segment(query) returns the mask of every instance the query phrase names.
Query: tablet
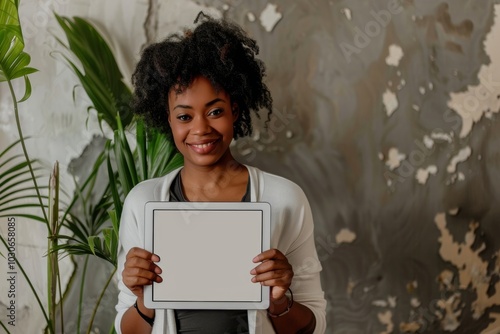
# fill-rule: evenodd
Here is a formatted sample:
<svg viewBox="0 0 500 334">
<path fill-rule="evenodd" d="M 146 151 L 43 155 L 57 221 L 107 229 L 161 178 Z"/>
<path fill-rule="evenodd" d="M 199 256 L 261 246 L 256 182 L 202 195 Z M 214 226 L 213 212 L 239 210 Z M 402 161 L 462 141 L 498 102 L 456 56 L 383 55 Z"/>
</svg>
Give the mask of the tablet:
<svg viewBox="0 0 500 334">
<path fill-rule="evenodd" d="M 269 287 L 251 281 L 250 271 L 259 264 L 251 261 L 255 256 L 270 248 L 270 204 L 261 202 L 148 202 L 145 206 L 145 248 L 160 257 L 159 265 L 162 270 L 162 282 L 145 286 L 144 293 L 145 306 L 149 308 L 190 309 L 267 309 L 269 305 Z"/>
</svg>

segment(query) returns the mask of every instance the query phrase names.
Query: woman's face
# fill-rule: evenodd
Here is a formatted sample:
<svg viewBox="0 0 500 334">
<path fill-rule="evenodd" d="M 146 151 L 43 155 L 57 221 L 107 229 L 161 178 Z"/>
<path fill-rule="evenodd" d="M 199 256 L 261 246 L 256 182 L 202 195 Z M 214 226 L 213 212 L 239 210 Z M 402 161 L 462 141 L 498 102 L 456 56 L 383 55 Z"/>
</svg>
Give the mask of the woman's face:
<svg viewBox="0 0 500 334">
<path fill-rule="evenodd" d="M 168 117 L 176 147 L 184 157 L 184 163 L 185 167 L 191 166 L 206 167 L 220 164 L 232 159 L 229 146 L 233 138 L 233 124 L 238 115 L 233 110 L 229 95 L 221 89 L 216 91 L 209 80 L 204 77 L 196 77 L 190 86 L 180 93 L 172 89 L 169 93 L 168 102 L 170 111 Z"/>
</svg>

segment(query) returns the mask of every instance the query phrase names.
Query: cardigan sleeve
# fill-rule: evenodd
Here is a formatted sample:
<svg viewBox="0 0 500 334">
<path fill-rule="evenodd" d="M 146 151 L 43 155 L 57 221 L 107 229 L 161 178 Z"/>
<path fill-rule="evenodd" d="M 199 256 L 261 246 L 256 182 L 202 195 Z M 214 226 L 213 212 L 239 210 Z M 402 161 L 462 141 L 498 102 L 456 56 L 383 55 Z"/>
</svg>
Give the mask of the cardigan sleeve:
<svg viewBox="0 0 500 334">
<path fill-rule="evenodd" d="M 272 220 L 275 225 L 273 229 L 272 246 L 277 248 L 284 253 L 293 268 L 294 274 L 290 288 L 293 292 L 294 300 L 309 308 L 316 318 L 315 334 L 323 334 L 326 330 L 326 300 L 321 286 L 320 275 L 322 268 L 317 253 L 314 236 L 314 226 L 312 212 L 307 198 L 302 189 L 294 183 L 282 178 L 272 178 L 266 180 L 266 186 L 262 197 L 270 202 L 272 207 Z"/>
<path fill-rule="evenodd" d="M 117 333 L 121 334 L 121 329 L 120 324 L 124 313 L 133 305 L 137 298 L 124 284 L 122 278 L 122 274 L 124 267 L 126 256 L 129 250 L 133 247 L 140 247 L 144 248 L 143 239 L 144 241 L 143 234 L 138 226 L 142 224 L 142 212 L 136 212 L 137 206 L 137 201 L 142 202 L 140 198 L 136 196 L 137 190 L 132 190 L 125 200 L 122 213 L 120 220 L 119 240 L 117 266 L 116 279 L 117 277 L 119 293 L 117 305 L 115 306 L 117 313 L 115 320 L 115 328 Z"/>
</svg>

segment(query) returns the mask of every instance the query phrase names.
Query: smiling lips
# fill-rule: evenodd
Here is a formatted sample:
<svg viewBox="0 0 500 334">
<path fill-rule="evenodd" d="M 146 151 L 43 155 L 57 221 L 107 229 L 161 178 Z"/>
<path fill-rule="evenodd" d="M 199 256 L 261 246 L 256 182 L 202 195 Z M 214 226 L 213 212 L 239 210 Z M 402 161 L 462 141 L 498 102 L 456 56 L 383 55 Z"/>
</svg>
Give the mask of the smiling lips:
<svg viewBox="0 0 500 334">
<path fill-rule="evenodd" d="M 187 144 L 192 150 L 199 154 L 207 154 L 214 150 L 216 146 L 215 144 L 219 141 L 218 140 L 214 140 L 212 141 L 199 144 Z"/>
</svg>

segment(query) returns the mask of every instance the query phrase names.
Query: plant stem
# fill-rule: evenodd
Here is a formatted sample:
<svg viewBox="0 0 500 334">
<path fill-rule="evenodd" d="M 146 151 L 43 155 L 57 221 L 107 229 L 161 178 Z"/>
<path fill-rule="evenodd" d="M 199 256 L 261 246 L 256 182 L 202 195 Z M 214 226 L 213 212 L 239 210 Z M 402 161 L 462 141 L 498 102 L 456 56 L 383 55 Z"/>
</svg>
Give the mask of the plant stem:
<svg viewBox="0 0 500 334">
<path fill-rule="evenodd" d="M 87 255 L 85 260 L 80 287 L 80 293 L 78 307 L 77 327 L 77 333 L 80 333 L 81 316 L 83 299 L 83 295 L 85 278 L 88 265 L 89 257 L 89 255 Z"/>
<path fill-rule="evenodd" d="M 2 321 L 0 321 L 0 325 L 3 327 L 6 332 L 6 334 L 10 334 L 10 332 L 5 326 Z"/>
<path fill-rule="evenodd" d="M 59 269 L 59 264 L 57 261 L 57 275 L 58 283 L 59 295 L 61 299 L 60 302 L 60 318 L 61 330 L 61 334 L 64 334 L 64 326 L 63 305 L 63 295 L 61 281 L 61 277 Z"/>
<path fill-rule="evenodd" d="M 17 128 L 20 139 L 21 144 L 25 158 L 29 168 L 30 172 L 35 188 L 38 198 L 43 215 L 48 229 L 50 230 L 47 215 L 45 210 L 40 192 L 29 156 L 25 143 L 21 126 L 20 122 L 18 106 L 17 100 L 11 81 L 7 80 L 10 91 L 12 97 L 15 115 L 16 123 Z"/>
<path fill-rule="evenodd" d="M 114 267 L 114 269 L 110 275 L 103 289 L 102 290 L 100 295 L 94 307 L 91 319 L 90 320 L 87 331 L 87 334 L 90 334 L 94 320 L 97 310 L 106 291 L 106 290 L 110 283 L 115 273 L 116 273 L 117 267 Z"/>
<path fill-rule="evenodd" d="M 59 171 L 58 162 L 56 161 L 49 180 L 48 212 L 49 218 L 49 233 L 47 255 L 47 273 L 48 277 L 47 281 L 48 285 L 48 303 L 50 320 L 53 325 L 54 330 L 56 330 L 56 306 L 59 271 L 58 264 L 58 253 L 57 249 L 58 243 L 57 233 L 58 229 L 58 219 L 59 209 L 58 205 L 59 201 Z"/>
</svg>

